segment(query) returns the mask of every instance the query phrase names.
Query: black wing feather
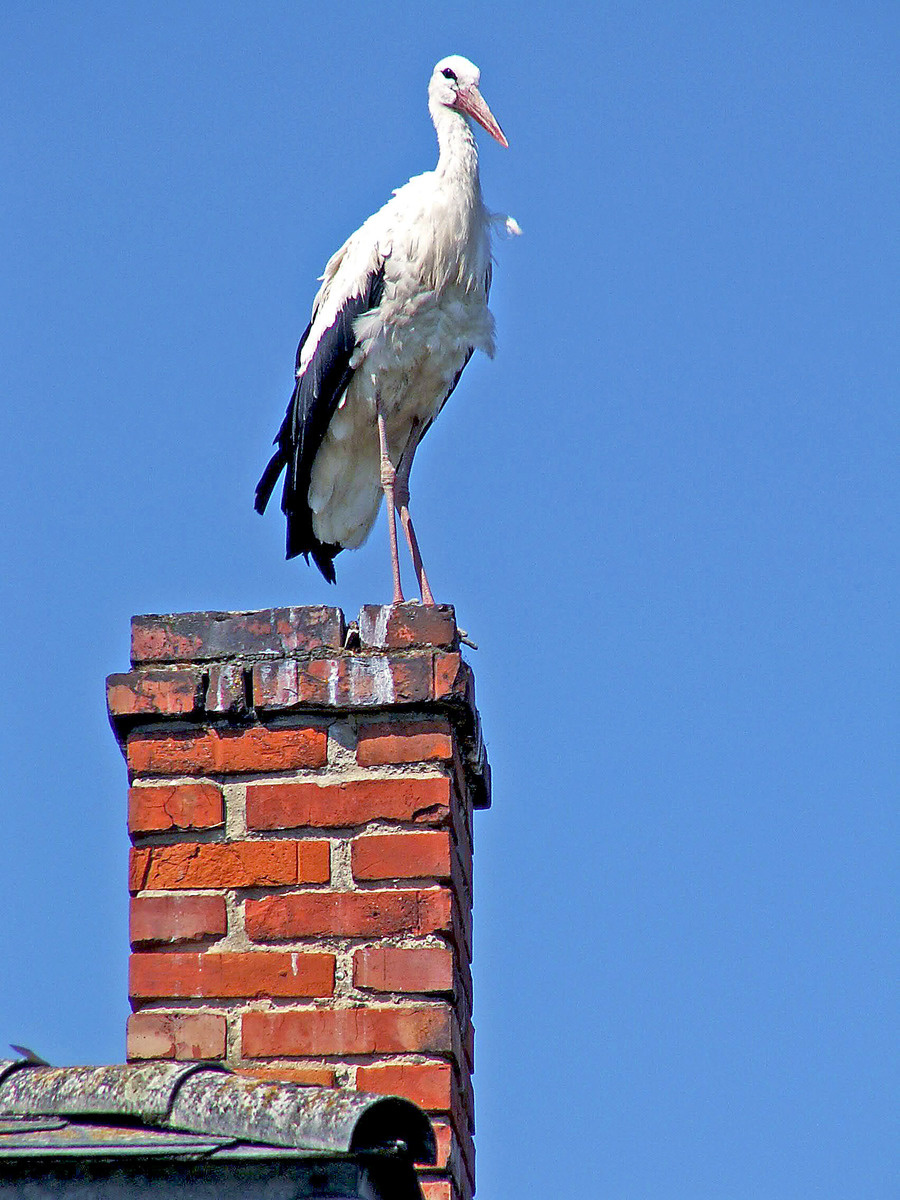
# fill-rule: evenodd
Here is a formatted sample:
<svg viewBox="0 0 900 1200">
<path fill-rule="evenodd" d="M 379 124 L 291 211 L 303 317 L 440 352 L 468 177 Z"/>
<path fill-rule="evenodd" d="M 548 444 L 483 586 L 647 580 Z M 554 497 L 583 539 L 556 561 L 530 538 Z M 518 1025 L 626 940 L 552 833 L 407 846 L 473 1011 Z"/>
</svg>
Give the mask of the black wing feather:
<svg viewBox="0 0 900 1200">
<path fill-rule="evenodd" d="M 356 345 L 353 324 L 359 316 L 380 304 L 384 289 L 384 265 L 370 274 L 361 293 L 346 302 L 331 325 L 322 334 L 304 373 L 298 378 L 283 422 L 275 439 L 276 451 L 265 469 L 256 489 L 255 510 L 264 513 L 281 471 L 286 470 L 281 506 L 287 521 L 286 556 L 288 560 L 302 553 L 307 559 L 311 555 L 327 580 L 335 582 L 333 560 L 342 547 L 322 542 L 314 534 L 308 494 L 313 464 L 335 410 L 354 373 L 350 360 Z M 301 353 L 310 333 L 308 325 L 298 347 L 295 366 L 299 370 Z"/>
<path fill-rule="evenodd" d="M 471 359 L 474 352 L 474 347 L 470 347 L 467 351 L 465 359 L 462 365 L 456 374 L 441 405 L 441 410 L 449 399 L 459 382 L 463 372 Z"/>
</svg>

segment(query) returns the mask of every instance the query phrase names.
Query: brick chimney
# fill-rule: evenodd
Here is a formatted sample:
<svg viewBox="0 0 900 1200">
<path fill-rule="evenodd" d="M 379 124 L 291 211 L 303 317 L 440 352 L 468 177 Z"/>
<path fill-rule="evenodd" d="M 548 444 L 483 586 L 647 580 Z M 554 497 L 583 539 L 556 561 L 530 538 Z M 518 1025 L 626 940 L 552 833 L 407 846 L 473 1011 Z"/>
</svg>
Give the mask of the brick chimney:
<svg viewBox="0 0 900 1200">
<path fill-rule="evenodd" d="M 438 1169 L 421 1173 L 427 1200 L 468 1200 L 474 1193 L 471 937 L 473 809 L 489 805 L 489 778 L 469 667 L 461 658 L 453 609 L 411 605 L 365 608 L 348 630 L 340 610 L 322 607 L 135 617 L 132 624 L 132 671 L 108 679 L 108 708 L 129 771 L 131 955 L 128 1059 L 218 1060 L 253 1076 L 408 1096 L 432 1115 L 440 1147 Z"/>
</svg>

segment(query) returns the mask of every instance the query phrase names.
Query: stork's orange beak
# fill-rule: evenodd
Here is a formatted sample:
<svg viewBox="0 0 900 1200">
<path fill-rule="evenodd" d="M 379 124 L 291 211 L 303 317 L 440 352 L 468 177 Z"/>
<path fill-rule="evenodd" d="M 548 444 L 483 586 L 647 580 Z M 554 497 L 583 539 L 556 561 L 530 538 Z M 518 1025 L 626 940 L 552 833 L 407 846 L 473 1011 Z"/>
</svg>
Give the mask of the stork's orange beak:
<svg viewBox="0 0 900 1200">
<path fill-rule="evenodd" d="M 503 132 L 475 84 L 458 91 L 455 107 L 475 120 L 494 138 L 504 147 L 508 148 L 508 142 Z"/>
</svg>

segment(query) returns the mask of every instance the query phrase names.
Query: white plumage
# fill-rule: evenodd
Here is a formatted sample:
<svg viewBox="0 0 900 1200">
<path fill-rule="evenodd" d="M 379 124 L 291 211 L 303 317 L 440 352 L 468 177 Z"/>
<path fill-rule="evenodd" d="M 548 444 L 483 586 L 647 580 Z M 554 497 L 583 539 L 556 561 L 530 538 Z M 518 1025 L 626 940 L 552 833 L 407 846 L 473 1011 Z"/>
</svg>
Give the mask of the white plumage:
<svg viewBox="0 0 900 1200">
<path fill-rule="evenodd" d="M 262 512 L 281 469 L 288 468 L 282 505 L 288 519 L 288 556 L 311 553 L 327 578 L 333 578 L 332 558 L 340 549 L 360 547 L 372 528 L 384 493 L 398 510 L 408 538 L 424 602 L 433 604 L 408 515 L 408 476 L 417 443 L 441 409 L 474 349 L 494 354 L 494 321 L 487 304 L 491 275 L 491 215 L 483 204 L 479 179 L 477 149 L 469 118 L 473 117 L 505 146 L 507 141 L 478 91 L 479 69 L 459 55 L 439 61 L 429 82 L 429 108 L 438 136 L 439 158 L 436 169 L 413 178 L 346 241 L 328 262 L 297 360 L 297 385 L 277 441 L 279 448 L 258 486 L 256 507 Z M 401 598 L 395 536 L 392 536 L 395 602 Z M 378 418 L 382 423 L 388 462 L 382 456 Z"/>
</svg>

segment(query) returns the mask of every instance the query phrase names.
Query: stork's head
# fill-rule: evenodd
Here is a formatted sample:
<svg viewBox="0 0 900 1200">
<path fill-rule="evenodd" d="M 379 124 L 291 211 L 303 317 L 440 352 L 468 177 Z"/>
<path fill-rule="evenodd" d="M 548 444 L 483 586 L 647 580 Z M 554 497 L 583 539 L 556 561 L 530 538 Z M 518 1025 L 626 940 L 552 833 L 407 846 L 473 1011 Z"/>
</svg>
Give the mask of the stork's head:
<svg viewBox="0 0 900 1200">
<path fill-rule="evenodd" d="M 458 55 L 451 55 L 436 63 L 429 85 L 429 102 L 433 111 L 442 107 L 454 110 L 474 119 L 504 147 L 508 147 L 508 142 L 500 126 L 479 91 L 480 71 L 470 60 Z"/>
</svg>

